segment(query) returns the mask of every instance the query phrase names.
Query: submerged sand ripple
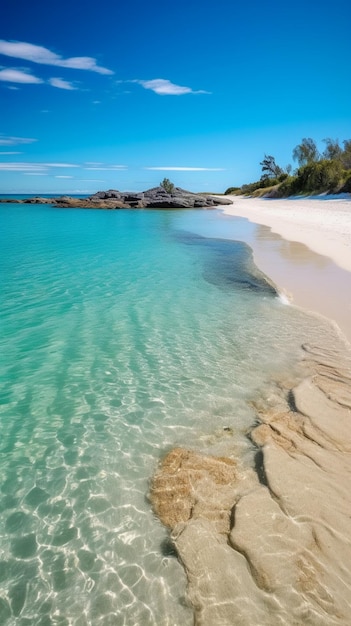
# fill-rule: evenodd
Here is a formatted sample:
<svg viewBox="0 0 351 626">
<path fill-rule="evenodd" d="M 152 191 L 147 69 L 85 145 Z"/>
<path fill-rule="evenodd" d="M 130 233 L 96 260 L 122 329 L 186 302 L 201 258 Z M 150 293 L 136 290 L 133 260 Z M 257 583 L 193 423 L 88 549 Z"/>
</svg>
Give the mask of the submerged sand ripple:
<svg viewBox="0 0 351 626">
<path fill-rule="evenodd" d="M 188 577 L 188 594 L 195 611 L 195 624 L 200 625 L 272 626 L 285 625 L 347 625 L 351 623 L 351 498 L 350 494 L 351 462 L 351 356 L 343 346 L 331 345 L 327 347 L 305 346 L 304 379 L 277 401 L 275 393 L 256 407 L 260 424 L 250 434 L 258 449 L 256 470 L 244 470 L 231 459 L 210 457 L 179 449 L 173 450 L 162 463 L 154 479 L 151 497 L 156 511 L 164 522 L 172 528 L 172 537 Z"/>
</svg>

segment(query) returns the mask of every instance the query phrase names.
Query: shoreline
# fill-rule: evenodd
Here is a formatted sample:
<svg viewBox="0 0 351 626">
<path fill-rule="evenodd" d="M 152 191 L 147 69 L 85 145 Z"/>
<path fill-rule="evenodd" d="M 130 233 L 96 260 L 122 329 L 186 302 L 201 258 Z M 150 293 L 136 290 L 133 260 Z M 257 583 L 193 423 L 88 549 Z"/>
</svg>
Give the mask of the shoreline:
<svg viewBox="0 0 351 626">
<path fill-rule="evenodd" d="M 273 280 L 281 292 L 295 305 L 314 313 L 319 314 L 336 323 L 351 344 L 351 199 L 329 200 L 304 199 L 272 200 L 246 198 L 231 196 L 235 203 L 220 209 L 223 219 L 234 217 L 246 219 L 257 225 L 255 235 L 249 242 L 253 252 L 256 265 Z"/>
<path fill-rule="evenodd" d="M 232 204 L 223 207 L 223 212 L 229 215 L 245 217 L 252 222 L 268 226 L 276 233 L 287 240 L 294 241 L 304 244 L 318 254 L 329 257 L 340 267 L 351 273 L 351 197 L 336 199 L 306 197 L 294 197 L 285 199 L 247 198 L 243 196 L 227 196 L 232 200 Z"/>
<path fill-rule="evenodd" d="M 241 626 L 299 626 L 307 623 L 313 626 L 348 626 L 350 619 L 351 573 L 349 567 L 351 559 L 351 498 L 348 490 L 351 473 L 351 350 L 346 338 L 330 320 L 326 320 L 323 340 L 316 345 L 305 344 L 298 372 L 294 378 L 276 380 L 253 401 L 257 420 L 248 434 L 256 450 L 255 467 L 245 469 L 235 456 L 216 457 L 195 453 L 190 449 L 173 449 L 162 461 L 152 481 L 151 498 L 155 512 L 171 531 L 171 537 L 188 578 L 188 599 L 193 607 L 196 626 L 230 626 L 235 623 Z M 305 262 L 317 261 L 323 275 L 330 261 L 301 244 L 295 251 L 298 260 L 307 255 Z M 253 248 L 256 265 L 272 279 L 272 256 L 262 268 L 257 245 Z M 272 242 L 269 224 L 256 240 L 267 250 Z M 225 208 L 225 214 L 238 216 L 243 206 Z M 351 278 L 351 270 L 341 269 L 331 262 L 339 270 Z M 278 246 L 288 243 L 278 235 Z M 255 221 L 249 211 L 243 217 Z M 273 257 L 277 262 L 281 250 Z M 300 277 L 304 267 L 298 266 Z M 260 218 L 264 225 L 264 212 Z"/>
</svg>

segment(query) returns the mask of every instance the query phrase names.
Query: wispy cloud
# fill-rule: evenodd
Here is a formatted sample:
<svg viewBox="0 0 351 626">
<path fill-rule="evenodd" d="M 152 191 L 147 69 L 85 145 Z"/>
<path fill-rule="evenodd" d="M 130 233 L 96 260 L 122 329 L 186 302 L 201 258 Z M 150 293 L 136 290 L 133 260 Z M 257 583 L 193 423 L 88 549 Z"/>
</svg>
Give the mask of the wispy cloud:
<svg viewBox="0 0 351 626">
<path fill-rule="evenodd" d="M 27 71 L 20 70 L 16 69 L 9 68 L 0 70 L 0 81 L 7 82 L 11 82 L 25 84 L 36 84 L 43 83 L 43 80 L 33 75 Z"/>
<path fill-rule="evenodd" d="M 0 163 L 0 171 L 15 171 L 19 172 L 34 171 L 44 171 L 47 169 L 44 165 L 35 163 L 13 162 L 6 163 Z"/>
<path fill-rule="evenodd" d="M 75 168 L 80 166 L 77 164 L 54 162 L 56 163 L 47 163 L 41 164 L 47 167 L 68 168 Z"/>
<path fill-rule="evenodd" d="M 144 80 L 138 80 L 130 81 L 141 85 L 144 88 L 152 91 L 159 95 L 173 95 L 198 94 L 208 94 L 210 93 L 202 90 L 196 91 L 192 90 L 190 87 L 182 86 L 172 83 L 170 80 L 158 78 L 160 79 Z"/>
<path fill-rule="evenodd" d="M 0 171 L 4 171 L 31 172 L 46 172 L 50 170 L 50 168 L 76 168 L 80 166 L 76 164 L 62 163 L 42 163 L 20 162 L 8 162 L 6 163 L 0 163 Z"/>
<path fill-rule="evenodd" d="M 29 144 L 37 141 L 37 139 L 31 138 L 27 138 L 12 136 L 6 136 L 2 134 L 0 134 L 0 145 L 6 145 L 4 146 L 12 145 Z"/>
<path fill-rule="evenodd" d="M 56 175 L 55 178 L 64 179 L 72 179 L 75 177 L 68 175 Z"/>
<path fill-rule="evenodd" d="M 123 165 L 115 165 L 113 166 L 89 166 L 84 168 L 85 170 L 94 171 L 118 171 L 127 169 L 127 166 Z"/>
<path fill-rule="evenodd" d="M 222 168 L 211 168 L 199 167 L 167 166 L 158 166 L 156 167 L 144 167 L 143 169 L 147 170 L 164 171 L 188 171 L 192 172 L 213 171 L 226 171 Z"/>
<path fill-rule="evenodd" d="M 22 154 L 22 152 L 16 151 L 0 151 L 0 156 L 9 155 L 15 155 Z"/>
<path fill-rule="evenodd" d="M 44 47 L 24 42 L 19 42 L 0 40 L 0 54 L 15 58 L 23 59 L 34 63 L 57 66 L 61 67 L 91 71 L 102 74 L 110 75 L 114 73 L 112 70 L 97 65 L 95 58 L 89 57 L 78 57 L 64 58 L 60 55 Z"/>
<path fill-rule="evenodd" d="M 52 86 L 60 89 L 69 90 L 75 90 L 77 89 L 71 82 L 63 80 L 64 79 L 58 78 L 50 78 L 48 82 Z"/>
</svg>

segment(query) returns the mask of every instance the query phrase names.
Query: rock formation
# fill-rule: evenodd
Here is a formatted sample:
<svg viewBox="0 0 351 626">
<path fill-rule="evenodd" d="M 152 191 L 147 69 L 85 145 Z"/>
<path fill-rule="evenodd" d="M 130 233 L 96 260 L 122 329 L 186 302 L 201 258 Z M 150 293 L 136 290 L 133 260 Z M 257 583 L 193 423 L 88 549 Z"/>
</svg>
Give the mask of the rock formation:
<svg viewBox="0 0 351 626">
<path fill-rule="evenodd" d="M 0 202 L 24 203 L 35 204 L 52 204 L 57 207 L 68 208 L 131 209 L 141 209 L 145 208 L 166 209 L 199 208 L 212 208 L 219 205 L 231 204 L 231 200 L 225 197 L 220 197 L 203 194 L 197 194 L 175 187 L 170 194 L 162 187 L 157 187 L 140 193 L 128 192 L 121 192 L 116 190 L 100 191 L 87 198 L 76 198 L 69 196 L 63 196 L 55 198 L 43 198 L 39 197 L 23 199 L 1 199 Z"/>
<path fill-rule="evenodd" d="M 163 187 L 157 187 L 140 193 L 130 192 L 122 192 L 115 190 L 102 191 L 98 192 L 86 199 L 79 200 L 79 206 L 90 208 L 157 208 L 161 209 L 184 208 L 209 208 L 217 205 L 230 203 L 227 198 L 219 198 L 207 195 L 197 194 L 192 193 L 179 188 L 174 188 L 170 194 Z M 56 199 L 55 203 L 58 206 L 72 205 L 75 200 L 64 197 Z"/>
<path fill-rule="evenodd" d="M 173 450 L 163 461 L 153 480 L 151 497 L 155 511 L 166 525 L 172 528 L 172 539 L 188 576 L 188 597 L 194 608 L 196 626 L 316 626 L 349 625 L 351 621 L 351 500 L 350 489 L 351 467 L 351 365 L 350 354 L 336 338 L 334 347 L 305 346 L 304 376 L 290 392 L 274 394 L 256 406 L 259 425 L 252 430 L 251 437 L 257 448 L 257 468 L 244 469 L 232 459 L 209 457 L 183 449 Z"/>
</svg>

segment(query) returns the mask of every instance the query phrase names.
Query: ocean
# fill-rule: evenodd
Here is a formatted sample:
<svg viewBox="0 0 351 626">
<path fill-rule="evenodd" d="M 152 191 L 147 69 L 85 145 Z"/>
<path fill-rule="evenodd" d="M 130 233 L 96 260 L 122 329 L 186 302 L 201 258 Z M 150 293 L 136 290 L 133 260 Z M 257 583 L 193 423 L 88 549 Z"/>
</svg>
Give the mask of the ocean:
<svg viewBox="0 0 351 626">
<path fill-rule="evenodd" d="M 239 218 L 222 220 L 220 211 L 130 210 L 110 211 L 54 208 L 50 205 L 0 204 L 1 325 L 0 354 L 0 623 L 12 626 L 173 626 L 193 624 L 193 612 L 186 600 L 186 578 L 170 544 L 167 531 L 153 513 L 148 497 L 150 481 L 160 459 L 176 445 L 211 454 L 230 455 L 244 465 L 253 463 L 254 450 L 247 435 L 256 418 L 251 403 L 283 372 L 293 372 L 301 356 L 303 339 L 319 332 L 318 320 L 284 303 L 266 277 L 254 267 L 250 246 L 235 239 L 236 232 L 249 241 L 254 225 Z"/>
</svg>

